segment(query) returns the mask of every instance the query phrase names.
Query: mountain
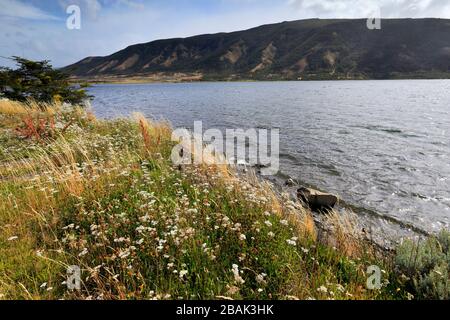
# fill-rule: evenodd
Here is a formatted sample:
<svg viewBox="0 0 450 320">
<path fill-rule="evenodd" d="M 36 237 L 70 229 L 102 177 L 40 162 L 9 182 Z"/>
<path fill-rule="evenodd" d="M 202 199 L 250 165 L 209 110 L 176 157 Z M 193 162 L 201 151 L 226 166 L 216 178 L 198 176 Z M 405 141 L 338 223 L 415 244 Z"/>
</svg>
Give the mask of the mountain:
<svg viewBox="0 0 450 320">
<path fill-rule="evenodd" d="M 160 79 L 230 80 L 235 79 L 275 80 L 284 79 L 358 79 L 415 78 L 450 78 L 450 19 L 382 19 L 381 30 L 369 30 L 365 19 L 351 20 L 333 20 L 311 19 L 272 24 L 237 32 L 200 35 L 195 37 L 160 40 L 130 46 L 107 57 L 90 57 L 62 69 L 76 78 L 89 79 L 97 79 L 138 77 Z"/>
</svg>

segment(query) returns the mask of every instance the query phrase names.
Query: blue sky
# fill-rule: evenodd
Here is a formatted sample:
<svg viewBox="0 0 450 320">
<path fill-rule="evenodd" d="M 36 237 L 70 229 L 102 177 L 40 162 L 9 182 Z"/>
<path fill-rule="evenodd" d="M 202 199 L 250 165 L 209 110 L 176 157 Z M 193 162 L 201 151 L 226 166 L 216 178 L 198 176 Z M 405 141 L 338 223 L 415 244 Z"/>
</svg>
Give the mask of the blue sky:
<svg viewBox="0 0 450 320">
<path fill-rule="evenodd" d="M 17 55 L 36 60 L 49 59 L 56 67 L 64 66 L 88 56 L 110 54 L 132 44 L 173 37 L 184 37 L 198 34 L 240 30 L 268 23 L 309 18 L 365 18 L 371 16 L 376 9 L 380 7 L 382 17 L 390 18 L 405 17 L 431 17 L 450 18 L 450 0 L 444 0 L 151 0 L 147 1 L 141 0 L 0 0 L 0 56 L 6 57 Z M 81 30 L 70 30 L 66 28 L 66 8 L 73 3 L 81 8 Z M 0 58 L 0 65 L 9 65 L 8 60 Z"/>
</svg>

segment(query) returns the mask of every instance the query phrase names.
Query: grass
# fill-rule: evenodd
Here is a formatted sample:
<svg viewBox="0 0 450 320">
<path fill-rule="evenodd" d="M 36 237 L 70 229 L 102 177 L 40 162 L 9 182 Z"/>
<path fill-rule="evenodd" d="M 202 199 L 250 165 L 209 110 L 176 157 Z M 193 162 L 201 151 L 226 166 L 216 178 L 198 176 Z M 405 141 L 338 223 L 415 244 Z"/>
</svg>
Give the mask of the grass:
<svg viewBox="0 0 450 320">
<path fill-rule="evenodd" d="M 396 271 L 393 258 L 374 254 L 374 250 L 349 231 L 351 224 L 347 218 L 329 216 L 335 225 L 333 242 L 318 239 L 310 212 L 301 204 L 275 192 L 271 185 L 252 175 L 237 174 L 233 168 L 221 165 L 173 166 L 170 160 L 172 146 L 170 124 L 162 122 L 150 122 L 138 114 L 132 119 L 102 121 L 79 109 L 65 109 L 55 105 L 37 109 L 1 102 L 0 108 L 0 299 L 404 299 L 411 295 Z M 30 109 L 37 118 L 54 117 L 56 129 L 44 139 L 35 136 L 23 138 L 14 129 L 24 125 L 23 117 L 29 115 Z M 66 283 L 68 266 L 78 265 L 82 271 L 82 286 L 80 291 L 68 291 Z M 377 264 L 383 271 L 382 287 L 378 290 L 368 290 L 366 269 Z"/>
</svg>

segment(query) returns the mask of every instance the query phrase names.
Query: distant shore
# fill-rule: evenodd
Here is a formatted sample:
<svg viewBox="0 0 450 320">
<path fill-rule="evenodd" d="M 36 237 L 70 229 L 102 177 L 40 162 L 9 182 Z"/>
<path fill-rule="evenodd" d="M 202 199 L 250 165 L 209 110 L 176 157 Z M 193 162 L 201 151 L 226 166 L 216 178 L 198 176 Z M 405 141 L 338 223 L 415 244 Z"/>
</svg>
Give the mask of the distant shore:
<svg viewBox="0 0 450 320">
<path fill-rule="evenodd" d="M 159 73 L 144 75 L 111 75 L 88 77 L 73 77 L 69 80 L 74 83 L 85 82 L 92 84 L 133 84 L 156 83 L 181 83 L 204 82 L 258 82 L 281 81 L 340 81 L 379 80 L 443 80 L 450 79 L 450 73 L 423 73 L 420 72 L 411 74 L 395 74 L 388 77 L 375 77 L 363 75 L 345 76 L 347 75 L 309 74 L 299 77 L 292 78 L 279 75 L 274 75 L 270 77 L 258 78 L 247 77 L 240 75 L 228 75 L 224 76 L 214 75 L 205 75 L 201 73 Z"/>
</svg>

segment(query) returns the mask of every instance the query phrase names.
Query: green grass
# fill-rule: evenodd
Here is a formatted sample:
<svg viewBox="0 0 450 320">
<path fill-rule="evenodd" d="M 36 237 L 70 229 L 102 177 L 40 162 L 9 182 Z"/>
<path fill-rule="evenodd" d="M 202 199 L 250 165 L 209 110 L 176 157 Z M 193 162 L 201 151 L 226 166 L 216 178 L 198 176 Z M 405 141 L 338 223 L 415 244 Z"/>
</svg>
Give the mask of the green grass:
<svg viewBox="0 0 450 320">
<path fill-rule="evenodd" d="M 89 120 L 84 113 L 77 113 L 74 126 L 51 141 L 39 142 L 19 139 L 10 134 L 14 116 L 2 116 L 1 121 L 10 127 L 1 126 L 0 137 L 4 157 L 0 160 L 9 165 L 0 171 L 0 297 L 7 299 L 402 299 L 407 297 L 406 285 L 397 277 L 392 259 L 373 254 L 369 246 L 352 240 L 352 235 L 338 237 L 341 245 L 331 246 L 317 239 L 310 214 L 300 203 L 295 203 L 273 191 L 270 185 L 252 176 L 236 175 L 231 168 L 220 166 L 189 166 L 181 168 L 171 165 L 170 156 L 172 147 L 170 127 L 163 123 L 147 123 L 141 118 L 138 122 L 126 119 L 106 121 Z M 69 292 L 65 283 L 67 266 L 78 265 L 82 270 L 82 290 Z M 370 264 L 383 268 L 383 287 L 379 290 L 366 290 L 367 268 Z M 27 167 L 18 159 L 27 159 Z M 68 121 L 66 115 L 59 121 Z"/>
</svg>

